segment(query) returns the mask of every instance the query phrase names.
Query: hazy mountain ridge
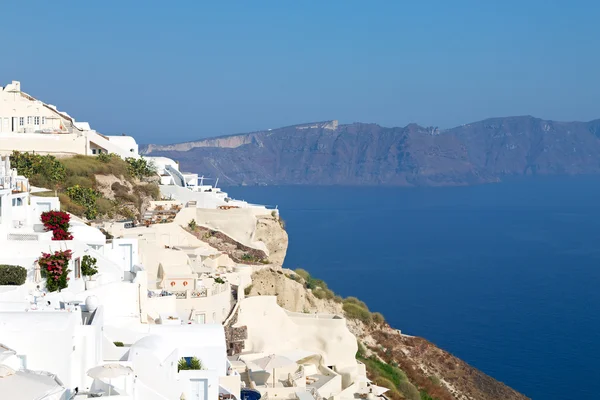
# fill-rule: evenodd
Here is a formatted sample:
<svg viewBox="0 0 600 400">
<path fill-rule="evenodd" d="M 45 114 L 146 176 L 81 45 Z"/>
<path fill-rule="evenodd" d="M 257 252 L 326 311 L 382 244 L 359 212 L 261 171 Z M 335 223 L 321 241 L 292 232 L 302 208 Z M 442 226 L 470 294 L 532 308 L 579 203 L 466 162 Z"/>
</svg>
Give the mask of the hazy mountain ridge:
<svg viewBox="0 0 600 400">
<path fill-rule="evenodd" d="M 341 126 L 334 121 L 297 125 L 271 130 L 226 136 L 170 145 L 146 145 L 142 150 L 145 154 L 170 157 L 179 160 L 183 171 L 198 171 L 207 176 L 217 177 L 228 184 L 263 184 L 372 185 L 377 184 L 411 186 L 418 185 L 462 185 L 500 181 L 503 177 L 536 174 L 600 174 L 600 120 L 585 122 L 561 122 L 538 119 L 530 116 L 492 118 L 442 131 L 411 124 L 404 127 L 385 128 L 375 124 L 355 123 Z"/>
</svg>

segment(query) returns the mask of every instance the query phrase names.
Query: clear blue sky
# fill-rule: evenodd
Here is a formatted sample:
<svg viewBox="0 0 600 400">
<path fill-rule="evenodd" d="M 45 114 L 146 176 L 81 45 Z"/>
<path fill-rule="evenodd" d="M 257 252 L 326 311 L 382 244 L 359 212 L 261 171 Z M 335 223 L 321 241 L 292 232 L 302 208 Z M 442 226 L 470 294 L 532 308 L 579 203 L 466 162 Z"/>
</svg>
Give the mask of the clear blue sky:
<svg viewBox="0 0 600 400">
<path fill-rule="evenodd" d="M 208 136 L 243 132 L 319 120 L 337 119 L 341 122 L 374 122 L 387 126 L 402 126 L 412 122 L 445 128 L 490 117 L 527 114 L 556 120 L 588 120 L 600 118 L 600 1 L 505 0 L 449 1 L 341 1 L 159 1 L 37 1 L 2 2 L 0 84 L 22 80 L 23 90 L 62 109 L 101 132 L 109 134 L 129 133 L 142 143 L 186 141 Z"/>
</svg>

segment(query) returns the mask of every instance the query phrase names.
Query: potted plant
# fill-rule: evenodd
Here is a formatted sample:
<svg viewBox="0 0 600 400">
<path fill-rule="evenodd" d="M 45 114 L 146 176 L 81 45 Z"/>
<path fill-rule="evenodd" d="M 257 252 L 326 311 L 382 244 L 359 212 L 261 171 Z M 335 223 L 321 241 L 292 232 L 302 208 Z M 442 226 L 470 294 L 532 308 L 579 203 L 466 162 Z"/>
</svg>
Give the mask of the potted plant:
<svg viewBox="0 0 600 400">
<path fill-rule="evenodd" d="M 98 272 L 96 267 L 97 259 L 89 255 L 84 255 L 82 259 L 81 266 L 81 273 L 85 278 L 85 282 L 86 290 L 92 289 L 97 286 L 97 282 L 95 280 L 95 276 Z"/>
</svg>

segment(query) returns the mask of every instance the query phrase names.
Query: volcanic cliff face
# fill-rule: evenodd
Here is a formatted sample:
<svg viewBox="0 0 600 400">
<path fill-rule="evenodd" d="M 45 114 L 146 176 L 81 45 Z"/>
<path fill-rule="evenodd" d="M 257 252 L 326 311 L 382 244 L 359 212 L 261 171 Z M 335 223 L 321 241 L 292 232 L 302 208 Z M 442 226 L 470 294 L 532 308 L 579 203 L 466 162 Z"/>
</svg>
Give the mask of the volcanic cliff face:
<svg viewBox="0 0 600 400">
<path fill-rule="evenodd" d="M 600 174 L 600 120 L 588 122 L 556 122 L 525 116 L 489 119 L 443 131 L 411 124 L 405 127 L 386 128 L 375 124 L 356 123 L 347 125 L 339 125 L 334 121 L 292 126 L 271 130 L 170 145 L 149 145 L 142 151 L 149 155 L 164 156 L 180 160 L 182 170 L 198 171 L 216 177 L 230 185 L 276 184 L 363 185 L 381 184 L 406 186 L 429 185 L 464 185 L 498 181 L 507 176 L 542 174 Z"/>
</svg>

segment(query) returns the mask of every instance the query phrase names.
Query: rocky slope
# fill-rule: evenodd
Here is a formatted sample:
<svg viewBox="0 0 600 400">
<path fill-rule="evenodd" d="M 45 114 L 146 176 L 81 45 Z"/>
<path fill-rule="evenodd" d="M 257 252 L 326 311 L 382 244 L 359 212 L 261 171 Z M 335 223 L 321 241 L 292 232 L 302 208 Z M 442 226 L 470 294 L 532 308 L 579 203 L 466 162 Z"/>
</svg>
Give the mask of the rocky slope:
<svg viewBox="0 0 600 400">
<path fill-rule="evenodd" d="M 371 185 L 378 184 L 407 186 L 424 185 L 463 185 L 498 181 L 508 176 L 562 174 L 600 174 L 600 120 L 588 122 L 557 122 L 524 116 L 520 117 L 493 118 L 442 131 L 413 124 L 403 127 L 386 128 L 375 124 L 356 123 L 347 125 L 339 125 L 334 121 L 292 126 L 271 130 L 202 140 L 172 145 L 147 145 L 142 151 L 150 155 L 171 157 L 180 161 L 182 170 L 200 171 L 207 176 L 218 177 L 228 185 L 247 184 L 320 184 Z"/>
<path fill-rule="evenodd" d="M 405 335 L 378 319 L 361 319 L 348 314 L 347 303 L 359 304 L 358 299 L 318 298 L 313 294 L 320 289 L 311 290 L 306 288 L 306 280 L 290 270 L 264 269 L 253 274 L 253 283 L 247 295 L 270 295 L 277 296 L 278 304 L 291 311 L 311 313 L 318 312 L 346 314 L 349 328 L 365 349 L 363 356 L 368 368 L 369 376 L 373 381 L 379 378 L 377 369 L 369 369 L 369 360 L 377 360 L 385 365 L 396 366 L 402 370 L 410 382 L 420 390 L 425 391 L 431 398 L 441 400 L 526 400 L 525 396 L 478 370 L 424 339 Z M 402 393 L 398 393 L 398 397 L 390 396 L 394 398 L 410 398 Z"/>
</svg>

